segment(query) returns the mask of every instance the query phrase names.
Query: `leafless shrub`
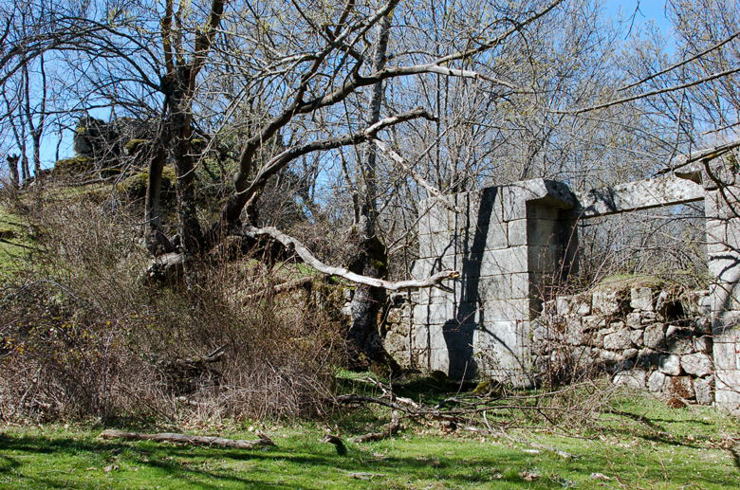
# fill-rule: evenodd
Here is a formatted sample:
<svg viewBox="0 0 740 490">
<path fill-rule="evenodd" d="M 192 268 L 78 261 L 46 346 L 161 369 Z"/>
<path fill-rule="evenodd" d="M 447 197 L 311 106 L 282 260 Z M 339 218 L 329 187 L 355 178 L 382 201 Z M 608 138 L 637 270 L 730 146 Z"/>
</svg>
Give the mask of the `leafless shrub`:
<svg viewBox="0 0 740 490">
<path fill-rule="evenodd" d="M 0 296 L 0 370 L 0 414 L 6 418 L 64 419 L 69 418 L 150 416 L 170 420 L 214 420 L 219 418 L 321 416 L 325 399 L 332 391 L 334 370 L 343 346 L 335 318 L 313 307 L 319 299 L 327 309 L 336 293 L 328 286 L 284 293 L 278 297 L 267 293 L 275 283 L 296 274 L 295 269 L 285 265 L 268 270 L 249 261 L 225 262 L 216 257 L 210 265 L 193 271 L 186 286 L 168 288 L 147 286 L 142 278 L 147 258 L 136 237 L 137 220 L 123 211 L 75 197 L 60 203 L 50 202 L 30 212 L 28 217 L 39 230 L 40 254 L 28 279 L 4 288 Z M 218 351 L 224 354 L 208 360 L 208 354 Z"/>
</svg>

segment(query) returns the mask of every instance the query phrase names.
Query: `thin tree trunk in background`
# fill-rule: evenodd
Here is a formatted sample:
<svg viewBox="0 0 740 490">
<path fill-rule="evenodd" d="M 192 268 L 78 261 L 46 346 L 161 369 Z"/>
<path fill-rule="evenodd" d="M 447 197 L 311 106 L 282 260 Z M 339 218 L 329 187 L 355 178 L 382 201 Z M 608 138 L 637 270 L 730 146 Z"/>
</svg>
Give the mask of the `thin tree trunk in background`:
<svg viewBox="0 0 740 490">
<path fill-rule="evenodd" d="M 351 304 L 351 324 L 348 336 L 354 366 L 361 369 L 368 367 L 388 367 L 395 372 L 398 368 L 383 347 L 378 327 L 378 318 L 386 299 L 385 289 L 363 285 L 357 285 Z M 353 271 L 366 276 L 384 278 L 387 274 L 387 250 L 377 235 L 377 207 L 376 198 L 377 190 L 376 179 L 377 155 L 374 145 L 368 145 L 364 158 L 360 163 L 361 175 L 360 217 L 356 226 L 359 234 L 360 250 L 351 267 Z M 390 13 L 378 24 L 378 38 L 372 68 L 374 72 L 382 70 L 385 64 L 392 13 Z M 383 99 L 383 82 L 378 82 L 373 87 L 371 103 L 371 115 L 369 125 L 380 121 L 381 108 Z"/>
<path fill-rule="evenodd" d="M 20 186 L 18 167 L 19 158 L 16 154 L 7 156 L 7 160 L 11 181 L 11 185 L 16 189 Z"/>
</svg>

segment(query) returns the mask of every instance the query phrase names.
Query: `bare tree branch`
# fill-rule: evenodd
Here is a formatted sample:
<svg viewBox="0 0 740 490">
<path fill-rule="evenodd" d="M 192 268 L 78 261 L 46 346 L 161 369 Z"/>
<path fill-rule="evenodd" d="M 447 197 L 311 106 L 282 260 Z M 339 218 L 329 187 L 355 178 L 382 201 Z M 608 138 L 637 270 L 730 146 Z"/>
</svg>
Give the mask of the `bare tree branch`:
<svg viewBox="0 0 740 490">
<path fill-rule="evenodd" d="M 460 275 L 458 271 L 451 270 L 441 271 L 428 278 L 419 280 L 408 280 L 395 282 L 369 277 L 354 273 L 343 267 L 331 266 L 322 262 L 317 258 L 298 240 L 281 232 L 273 227 L 258 228 L 249 226 L 244 228 L 243 233 L 249 237 L 268 236 L 276 240 L 288 249 L 292 249 L 303 261 L 318 271 L 327 275 L 340 277 L 353 283 L 366 285 L 394 291 L 425 288 L 436 287 L 444 280 L 458 278 Z"/>
<path fill-rule="evenodd" d="M 731 75 L 740 71 L 740 66 L 734 68 L 713 74 L 703 78 L 682 84 L 664 88 L 615 100 L 598 105 L 571 110 L 557 111 L 548 111 L 555 114 L 560 114 L 575 115 L 596 110 L 610 107 L 652 96 L 675 91 L 687 88 Z"/>
</svg>

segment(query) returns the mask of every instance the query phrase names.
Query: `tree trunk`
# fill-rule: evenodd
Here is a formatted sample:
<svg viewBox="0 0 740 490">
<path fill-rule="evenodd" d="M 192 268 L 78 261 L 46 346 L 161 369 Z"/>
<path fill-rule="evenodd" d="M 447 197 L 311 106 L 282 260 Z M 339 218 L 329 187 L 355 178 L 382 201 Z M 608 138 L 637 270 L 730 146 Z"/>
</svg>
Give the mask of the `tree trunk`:
<svg viewBox="0 0 740 490">
<path fill-rule="evenodd" d="M 11 180 L 11 184 L 15 190 L 18 188 L 20 184 L 19 178 L 18 165 L 19 157 L 16 155 L 8 155 L 7 158 L 8 166 Z"/>
<path fill-rule="evenodd" d="M 351 303 L 351 324 L 348 336 L 353 367 L 363 369 L 368 367 L 372 369 L 385 368 L 394 372 L 398 371 L 398 366 L 384 349 L 378 327 L 378 317 L 386 299 L 385 289 L 358 284 Z M 384 278 L 387 273 L 387 259 L 386 248 L 377 236 L 376 224 L 377 218 L 376 187 L 376 151 L 374 145 L 368 145 L 364 160 L 360 164 L 362 175 L 360 215 L 356 224 L 359 233 L 360 250 L 350 269 L 365 276 Z M 392 14 L 388 14 L 378 25 L 378 36 L 372 70 L 379 71 L 384 68 Z M 379 82 L 373 86 L 370 125 L 380 121 L 381 108 L 383 97 L 383 83 Z"/>
<path fill-rule="evenodd" d="M 161 255 L 174 252 L 174 246 L 164 234 L 161 229 L 161 208 L 160 204 L 161 196 L 162 173 L 166 160 L 167 154 L 166 150 L 167 144 L 167 136 L 162 128 L 156 146 L 152 149 L 153 153 L 149 166 L 148 179 L 145 200 L 145 236 L 146 246 L 149 252 L 155 257 Z"/>
<path fill-rule="evenodd" d="M 189 103 L 181 99 L 176 106 L 178 112 L 173 115 L 173 122 L 175 138 L 174 145 L 174 156 L 177 181 L 177 207 L 179 219 L 179 227 L 180 241 L 183 252 L 187 255 L 196 255 L 201 252 L 203 241 L 203 234 L 197 215 L 195 189 L 195 169 L 193 159 L 191 141 L 192 133 Z"/>
</svg>

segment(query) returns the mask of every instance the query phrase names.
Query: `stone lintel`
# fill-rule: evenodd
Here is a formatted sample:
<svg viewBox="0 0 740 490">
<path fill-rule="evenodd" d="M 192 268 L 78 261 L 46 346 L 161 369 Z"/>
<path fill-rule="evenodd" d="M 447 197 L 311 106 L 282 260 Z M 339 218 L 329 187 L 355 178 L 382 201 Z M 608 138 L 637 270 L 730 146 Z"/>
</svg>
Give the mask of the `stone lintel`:
<svg viewBox="0 0 740 490">
<path fill-rule="evenodd" d="M 674 176 L 656 178 L 626 183 L 610 187 L 604 187 L 576 194 L 579 204 L 576 212 L 579 217 L 587 218 L 643 209 L 686 203 L 704 199 L 705 193 L 703 186 L 693 181 Z"/>
</svg>

